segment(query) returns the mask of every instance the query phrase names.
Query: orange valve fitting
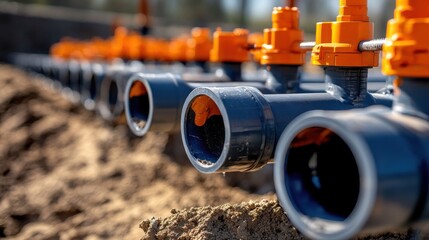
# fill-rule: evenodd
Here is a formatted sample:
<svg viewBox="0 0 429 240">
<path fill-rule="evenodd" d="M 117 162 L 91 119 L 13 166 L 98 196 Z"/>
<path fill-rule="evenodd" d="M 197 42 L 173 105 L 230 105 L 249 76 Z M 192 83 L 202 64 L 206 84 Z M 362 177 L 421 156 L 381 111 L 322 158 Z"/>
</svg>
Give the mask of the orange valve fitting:
<svg viewBox="0 0 429 240">
<path fill-rule="evenodd" d="M 210 61 L 215 62 L 245 62 L 249 60 L 249 54 L 247 49 L 248 45 L 248 31 L 244 29 L 236 29 L 232 32 L 223 32 L 221 28 L 219 28 L 214 32 L 213 39 L 213 46 L 210 52 Z"/>
<path fill-rule="evenodd" d="M 108 58 L 110 59 L 121 58 L 123 53 L 124 46 L 125 40 L 128 34 L 128 30 L 124 27 L 117 27 L 115 30 L 114 35 L 110 40 L 110 44 L 108 54 Z"/>
<path fill-rule="evenodd" d="M 155 45 L 157 48 L 155 52 L 155 58 L 157 61 L 164 62 L 170 62 L 173 60 L 170 51 L 170 44 L 168 41 L 160 39 L 157 39 Z"/>
<path fill-rule="evenodd" d="M 169 44 L 169 57 L 170 57 L 172 61 L 185 62 L 187 61 L 187 47 L 188 49 L 187 42 L 190 36 L 186 35 L 181 35 L 181 36 L 174 38 Z"/>
<path fill-rule="evenodd" d="M 187 52 L 187 57 L 188 61 L 209 61 L 210 57 L 210 51 L 212 47 L 212 41 L 210 35 L 210 29 L 206 28 L 193 28 L 191 32 L 191 38 L 187 40 L 189 41 L 187 43 L 188 47 Z"/>
<path fill-rule="evenodd" d="M 51 46 L 50 51 L 50 55 L 55 58 L 62 59 L 68 58 L 68 53 L 66 45 L 67 45 L 65 41 L 60 41 L 62 42 L 55 43 L 55 44 Z"/>
<path fill-rule="evenodd" d="M 145 37 L 145 43 L 140 47 L 142 47 L 141 51 L 143 55 L 146 60 L 155 61 L 167 61 L 167 53 L 169 53 L 169 43 L 163 40 L 149 37 Z"/>
<path fill-rule="evenodd" d="M 426 34 L 429 32 L 429 10 L 427 0 L 397 0 L 394 19 L 390 20 L 387 27 L 386 43 L 383 48 L 383 60 L 382 69 L 384 74 L 389 75 L 393 75 L 401 77 L 406 77 L 427 78 L 429 75 L 429 42 Z"/>
<path fill-rule="evenodd" d="M 277 7 L 273 9 L 272 16 L 272 29 L 264 29 L 264 43 L 262 47 L 262 53 L 261 64 L 266 65 L 271 65 L 275 64 L 284 65 L 303 65 L 305 62 L 305 51 L 301 51 L 300 44 L 303 40 L 303 32 L 299 28 L 299 10 L 295 7 Z"/>
<path fill-rule="evenodd" d="M 143 58 L 142 53 L 142 49 L 141 45 L 144 44 L 144 38 L 139 34 L 135 32 L 131 32 L 124 38 L 123 52 L 122 54 L 125 59 L 134 60 L 138 60 Z"/>
<path fill-rule="evenodd" d="M 59 42 L 51 46 L 50 53 L 54 58 L 64 59 L 68 59 L 71 58 L 73 54 L 76 50 L 78 48 L 79 42 L 75 40 L 67 38 L 64 38 Z"/>
<path fill-rule="evenodd" d="M 367 0 L 340 0 L 340 5 L 339 14 L 336 22 L 321 22 L 317 24 L 316 31 L 316 45 L 313 49 L 312 54 L 312 63 L 316 65 L 325 66 L 352 67 L 374 67 L 379 65 L 379 51 L 367 51 L 363 52 L 359 51 L 359 42 L 373 39 L 373 23 L 369 21 L 367 13 Z"/>
<path fill-rule="evenodd" d="M 152 61 L 160 59 L 159 58 L 159 47 L 158 40 L 153 38 L 147 37 L 146 42 L 147 43 L 142 46 L 142 52 L 145 52 L 147 61 L 148 60 L 152 60 Z"/>
<path fill-rule="evenodd" d="M 259 63 L 261 61 L 262 55 L 262 47 L 264 43 L 264 34 L 256 32 L 249 35 L 248 43 L 251 47 L 250 49 L 250 53 L 252 56 L 252 60 Z"/>
<path fill-rule="evenodd" d="M 96 52 L 95 60 L 96 59 L 106 59 L 108 58 L 109 46 L 109 42 L 106 40 L 99 38 L 93 38 L 91 42 L 95 52 Z"/>
</svg>

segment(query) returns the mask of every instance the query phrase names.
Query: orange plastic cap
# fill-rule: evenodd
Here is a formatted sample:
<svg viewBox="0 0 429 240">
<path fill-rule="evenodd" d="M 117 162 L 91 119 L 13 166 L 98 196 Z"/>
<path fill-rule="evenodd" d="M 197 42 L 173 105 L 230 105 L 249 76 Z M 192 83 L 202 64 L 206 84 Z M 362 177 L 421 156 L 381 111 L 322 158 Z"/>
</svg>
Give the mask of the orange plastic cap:
<svg viewBox="0 0 429 240">
<path fill-rule="evenodd" d="M 288 7 L 277 7 L 273 9 L 272 16 L 272 29 L 265 29 L 264 34 L 264 43 L 262 47 L 262 53 L 261 64 L 266 65 L 274 64 L 289 65 L 303 65 L 305 62 L 305 51 L 301 50 L 299 45 L 303 40 L 303 32 L 299 28 L 299 10 L 295 7 L 292 8 Z"/>
<path fill-rule="evenodd" d="M 337 20 L 338 22 L 345 21 L 360 21 L 367 22 L 369 21 L 367 5 L 367 0 L 340 0 L 340 4 L 339 15 L 337 16 Z"/>
</svg>

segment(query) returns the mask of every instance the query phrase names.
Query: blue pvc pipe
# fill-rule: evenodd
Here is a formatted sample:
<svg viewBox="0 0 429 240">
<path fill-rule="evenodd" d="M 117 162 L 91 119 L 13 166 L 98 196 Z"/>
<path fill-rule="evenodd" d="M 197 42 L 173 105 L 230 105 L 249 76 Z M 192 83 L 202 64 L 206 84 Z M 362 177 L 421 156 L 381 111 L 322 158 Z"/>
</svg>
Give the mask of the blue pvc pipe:
<svg viewBox="0 0 429 240">
<path fill-rule="evenodd" d="M 355 108 L 361 108 L 374 105 L 392 106 L 392 97 L 378 94 L 369 94 L 366 89 L 366 72 L 356 68 L 351 68 L 336 72 L 335 69 L 326 69 L 327 75 L 326 81 L 327 93 L 301 94 L 279 94 L 265 95 L 256 89 L 247 87 L 225 88 L 199 88 L 190 93 L 184 105 L 181 118 L 182 136 L 186 152 L 192 164 L 200 171 L 206 173 L 244 171 L 254 171 L 266 165 L 273 157 L 275 146 L 281 134 L 287 125 L 299 115 L 308 111 L 317 109 L 332 110 L 343 110 Z M 194 113 L 191 106 L 198 96 L 208 96 L 219 109 L 221 113 L 221 117 L 216 117 L 200 128 L 194 124 Z"/>
<path fill-rule="evenodd" d="M 313 239 L 349 239 L 358 234 L 385 231 L 399 228 L 414 227 L 424 230 L 429 222 L 429 110 L 427 103 L 427 93 L 429 89 L 429 79 L 418 79 L 404 78 L 394 102 L 393 111 L 388 108 L 374 107 L 367 109 L 337 112 L 323 111 L 314 111 L 306 113 L 295 120 L 286 128 L 279 141 L 275 157 L 275 181 L 277 196 L 295 227 L 306 236 Z"/>
<path fill-rule="evenodd" d="M 262 82 L 230 82 L 225 80 L 216 82 L 217 79 L 210 75 L 197 75 L 201 80 L 204 76 L 209 79 L 205 81 L 195 82 L 190 82 L 183 80 L 181 76 L 170 74 L 136 74 L 128 82 L 125 93 L 125 108 L 128 125 L 133 133 L 137 136 L 144 136 L 148 131 L 165 132 L 176 132 L 180 130 L 180 113 L 184 102 L 189 93 L 194 89 L 203 86 L 220 86 L 229 87 L 245 85 L 256 87 L 261 91 L 267 93 L 273 93 L 273 91 Z M 133 88 L 143 88 L 146 94 L 130 97 L 130 94 Z"/>
</svg>

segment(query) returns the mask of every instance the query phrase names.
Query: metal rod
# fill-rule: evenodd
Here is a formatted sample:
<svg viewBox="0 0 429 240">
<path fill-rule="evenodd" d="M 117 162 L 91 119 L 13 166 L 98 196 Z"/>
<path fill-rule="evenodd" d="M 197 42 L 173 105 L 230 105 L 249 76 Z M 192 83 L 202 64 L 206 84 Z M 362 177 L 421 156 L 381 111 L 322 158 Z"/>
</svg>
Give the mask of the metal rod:
<svg viewBox="0 0 429 240">
<path fill-rule="evenodd" d="M 375 40 L 364 41 L 360 42 L 359 45 L 359 51 L 381 51 L 385 42 L 385 39 L 373 39 Z"/>
<path fill-rule="evenodd" d="M 316 42 L 303 42 L 301 43 L 300 44 L 300 48 L 304 50 L 312 50 L 316 44 Z"/>
<path fill-rule="evenodd" d="M 363 41 L 359 43 L 359 51 L 381 51 L 383 46 L 385 42 L 385 39 L 375 39 L 373 40 Z M 302 42 L 300 45 L 301 49 L 306 50 L 310 50 L 317 44 L 314 42 Z"/>
</svg>

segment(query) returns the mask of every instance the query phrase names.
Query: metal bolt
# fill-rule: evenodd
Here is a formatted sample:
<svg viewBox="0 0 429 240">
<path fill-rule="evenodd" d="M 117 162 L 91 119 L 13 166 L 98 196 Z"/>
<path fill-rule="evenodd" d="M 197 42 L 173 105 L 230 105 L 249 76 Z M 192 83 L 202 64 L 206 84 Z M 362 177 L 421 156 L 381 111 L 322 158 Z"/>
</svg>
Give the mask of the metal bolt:
<svg viewBox="0 0 429 240">
<path fill-rule="evenodd" d="M 373 39 L 375 40 L 361 41 L 359 44 L 359 51 L 381 51 L 383 46 L 385 42 L 385 39 Z M 302 42 L 300 45 L 301 49 L 306 50 L 310 50 L 317 44 L 314 42 Z"/>
</svg>

